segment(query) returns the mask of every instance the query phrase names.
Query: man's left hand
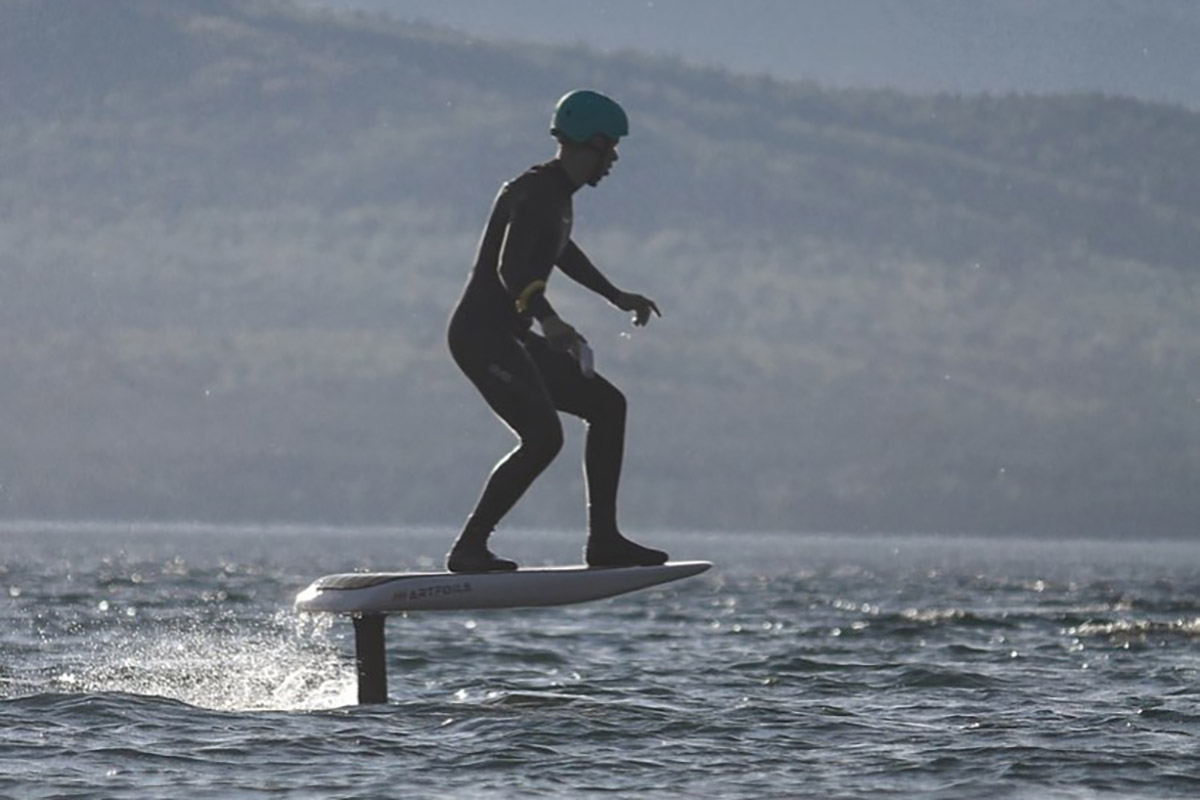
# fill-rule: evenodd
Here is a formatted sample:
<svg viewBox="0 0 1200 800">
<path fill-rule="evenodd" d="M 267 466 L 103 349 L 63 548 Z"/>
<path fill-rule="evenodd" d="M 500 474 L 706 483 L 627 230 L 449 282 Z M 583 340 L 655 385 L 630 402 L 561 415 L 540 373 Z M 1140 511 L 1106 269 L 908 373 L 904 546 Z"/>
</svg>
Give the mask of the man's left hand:
<svg viewBox="0 0 1200 800">
<path fill-rule="evenodd" d="M 662 317 L 661 313 L 654 301 L 649 298 L 639 294 L 622 292 L 617 298 L 614 304 L 623 311 L 631 311 L 635 314 L 633 324 L 639 327 L 645 326 L 648 322 L 652 313 L 657 316 Z"/>
</svg>

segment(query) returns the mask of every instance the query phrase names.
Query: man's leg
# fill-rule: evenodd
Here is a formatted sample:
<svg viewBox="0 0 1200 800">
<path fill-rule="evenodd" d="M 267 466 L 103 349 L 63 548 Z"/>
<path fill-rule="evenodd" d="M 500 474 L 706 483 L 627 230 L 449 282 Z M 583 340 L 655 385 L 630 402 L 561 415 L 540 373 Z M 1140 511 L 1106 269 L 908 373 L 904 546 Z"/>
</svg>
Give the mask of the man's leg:
<svg viewBox="0 0 1200 800">
<path fill-rule="evenodd" d="M 521 346 L 511 339 L 496 340 L 487 346 L 485 359 L 471 354 L 463 358 L 460 351 L 455 353 L 456 359 L 492 409 L 519 438 L 518 445 L 499 462 L 488 477 L 480 497 L 447 561 L 448 570 L 461 572 L 502 571 L 517 569 L 515 562 L 497 558 L 487 549 L 487 542 L 494 528 L 559 452 L 563 442 L 561 423 L 537 368 Z"/>
<path fill-rule="evenodd" d="M 623 460 L 627 407 L 623 393 L 601 375 L 584 376 L 575 358 L 567 354 L 552 351 L 541 338 L 532 336 L 526 348 L 536 364 L 557 409 L 584 419 L 587 426 L 584 463 L 588 506 L 588 539 L 584 556 L 590 566 L 641 566 L 662 564 L 668 559 L 666 553 L 641 546 L 627 539 L 620 533 L 617 521 L 617 496 Z"/>
</svg>

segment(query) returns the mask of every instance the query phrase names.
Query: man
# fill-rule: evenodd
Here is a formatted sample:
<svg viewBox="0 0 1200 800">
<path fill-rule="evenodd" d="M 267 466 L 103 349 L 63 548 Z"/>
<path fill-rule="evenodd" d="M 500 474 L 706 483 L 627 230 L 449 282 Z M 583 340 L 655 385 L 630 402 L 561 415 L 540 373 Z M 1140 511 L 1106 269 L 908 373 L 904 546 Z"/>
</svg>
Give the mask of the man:
<svg viewBox="0 0 1200 800">
<path fill-rule="evenodd" d="M 512 571 L 518 564 L 494 555 L 487 546 L 493 529 L 561 449 L 563 436 L 558 410 L 587 421 L 585 458 L 588 510 L 587 564 L 594 567 L 640 566 L 664 564 L 668 554 L 633 543 L 618 532 L 616 502 L 624 445 L 626 404 L 623 393 L 592 369 L 587 340 L 556 314 L 544 293 L 554 267 L 622 310 L 634 312 L 634 325 L 643 326 L 660 310 L 650 298 L 616 289 L 571 239 L 574 193 L 584 185 L 596 186 L 618 161 L 617 144 L 629 132 L 626 112 L 613 100 L 589 89 L 570 92 L 557 103 L 550 128 L 559 145 L 555 159 L 533 167 L 501 188 L 481 239 L 473 269 L 449 323 L 448 340 L 453 358 L 490 406 L 519 438 L 519 445 L 496 465 L 447 560 L 448 569 L 455 572 Z M 531 329 L 536 319 L 542 335 Z"/>
</svg>

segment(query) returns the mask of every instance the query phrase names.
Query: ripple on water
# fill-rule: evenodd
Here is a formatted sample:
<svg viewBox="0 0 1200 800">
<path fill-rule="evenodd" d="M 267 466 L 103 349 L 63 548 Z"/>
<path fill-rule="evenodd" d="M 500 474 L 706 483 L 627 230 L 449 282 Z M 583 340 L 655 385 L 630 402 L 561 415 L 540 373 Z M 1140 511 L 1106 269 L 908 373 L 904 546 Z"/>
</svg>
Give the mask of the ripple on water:
<svg viewBox="0 0 1200 800">
<path fill-rule="evenodd" d="M 5 551 L 1 584 L 20 589 L 0 595 L 0 797 L 78 796 L 99 786 L 111 800 L 170 794 L 225 798 L 301 797 L 425 796 L 854 797 L 1196 797 L 1194 745 L 1197 735 L 1197 548 L 1152 549 L 935 541 L 920 538 L 744 537 L 681 539 L 669 547 L 718 560 L 716 572 L 661 591 L 574 608 L 490 614 L 419 615 L 389 621 L 390 706 L 355 707 L 351 633 L 346 621 L 303 618 L 285 610 L 320 562 L 330 571 L 395 564 L 395 536 L 341 531 L 271 534 L 190 530 L 186 535 L 106 539 L 94 531 L 77 540 L 44 538 Z M 444 550 L 446 536 L 411 532 L 406 550 L 415 562 Z"/>
</svg>

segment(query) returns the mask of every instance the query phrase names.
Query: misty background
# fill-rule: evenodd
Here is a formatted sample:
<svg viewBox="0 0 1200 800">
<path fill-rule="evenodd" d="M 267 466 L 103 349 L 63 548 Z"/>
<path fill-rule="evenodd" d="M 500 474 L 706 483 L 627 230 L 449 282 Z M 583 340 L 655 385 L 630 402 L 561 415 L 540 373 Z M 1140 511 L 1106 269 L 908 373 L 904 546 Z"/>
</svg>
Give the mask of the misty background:
<svg viewBox="0 0 1200 800">
<path fill-rule="evenodd" d="M 578 85 L 607 90 L 629 108 L 633 127 L 612 177 L 576 198 L 576 239 L 618 286 L 655 297 L 665 314 L 644 331 L 560 275 L 549 287 L 556 306 L 594 344 L 599 368 L 625 390 L 632 406 L 621 514 L 625 529 L 980 532 L 1048 535 L 1195 536 L 1200 510 L 1200 349 L 1196 257 L 1200 249 L 1200 121 L 1194 48 L 1200 10 L 1185 2 L 1013 3 L 890 3 L 746 3 L 731 21 L 727 4 L 667 2 L 510 2 L 502 19 L 475 2 L 381 4 L 11 0 L 0 7 L 0 515 L 9 518 L 459 524 L 510 437 L 447 357 L 443 331 L 498 184 L 553 153 L 547 126 L 554 100 Z M 582 528 L 581 430 L 568 422 L 568 446 L 506 524 Z"/>
<path fill-rule="evenodd" d="M 1193 0 L 852 0 L 572 0 L 451 0 L 303 0 L 309 7 L 375 11 L 402 20 L 454 28 L 483 39 L 584 46 L 609 52 L 633 50 L 674 56 L 695 65 L 711 65 L 749 74 L 769 74 L 782 79 L 816 81 L 830 86 L 890 88 L 919 93 L 1044 92 L 1098 91 L 1200 107 L 1200 61 L 1194 56 L 1195 42 L 1200 41 L 1200 18 Z"/>
</svg>

